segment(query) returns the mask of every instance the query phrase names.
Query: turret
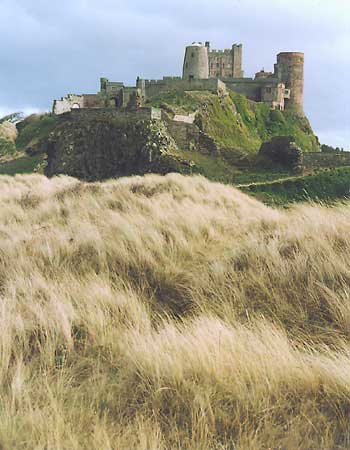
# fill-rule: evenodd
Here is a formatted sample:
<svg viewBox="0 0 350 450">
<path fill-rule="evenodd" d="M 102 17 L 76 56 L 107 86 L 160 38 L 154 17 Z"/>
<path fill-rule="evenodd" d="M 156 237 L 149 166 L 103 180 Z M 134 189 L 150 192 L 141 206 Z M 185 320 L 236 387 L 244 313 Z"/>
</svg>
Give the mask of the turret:
<svg viewBox="0 0 350 450">
<path fill-rule="evenodd" d="M 209 46 L 204 45 L 201 43 L 194 43 L 191 45 L 186 47 L 184 60 L 183 71 L 183 79 L 187 80 L 198 79 L 208 79 L 209 77 L 208 47 Z"/>
<path fill-rule="evenodd" d="M 232 74 L 233 78 L 243 78 L 244 74 L 242 70 L 242 44 L 234 44 L 232 47 Z"/>
<path fill-rule="evenodd" d="M 285 99 L 285 109 L 293 111 L 300 115 L 304 115 L 304 102 L 303 98 L 304 84 L 304 54 L 299 52 L 283 52 L 278 54 L 277 59 L 277 63 L 275 66 L 275 75 L 278 77 L 279 81 L 285 84 L 286 89 L 290 89 L 290 99 Z"/>
</svg>

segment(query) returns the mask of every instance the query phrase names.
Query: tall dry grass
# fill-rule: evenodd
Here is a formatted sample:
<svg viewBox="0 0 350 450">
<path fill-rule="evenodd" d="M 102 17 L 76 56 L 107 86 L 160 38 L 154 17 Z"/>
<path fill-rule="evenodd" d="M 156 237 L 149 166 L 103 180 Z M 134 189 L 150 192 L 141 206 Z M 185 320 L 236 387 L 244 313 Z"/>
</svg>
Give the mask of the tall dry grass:
<svg viewBox="0 0 350 450">
<path fill-rule="evenodd" d="M 177 175 L 140 177 L 89 185 L 67 177 L 52 179 L 34 176 L 0 177 L 0 448 L 4 450 L 23 449 L 48 450 L 94 449 L 98 450 L 317 449 L 349 449 L 350 441 L 350 207 L 346 204 L 331 208 L 314 205 L 301 205 L 287 211 L 272 210 L 230 187 L 211 183 L 200 177 L 187 178 Z"/>
</svg>

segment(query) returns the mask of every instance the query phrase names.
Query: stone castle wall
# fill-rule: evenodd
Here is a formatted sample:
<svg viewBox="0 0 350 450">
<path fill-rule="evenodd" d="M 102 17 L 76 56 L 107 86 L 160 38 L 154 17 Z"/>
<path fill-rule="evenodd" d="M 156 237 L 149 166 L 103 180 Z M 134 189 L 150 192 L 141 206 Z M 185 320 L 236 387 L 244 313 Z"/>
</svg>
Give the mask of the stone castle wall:
<svg viewBox="0 0 350 450">
<path fill-rule="evenodd" d="M 225 91 L 225 85 L 221 80 L 217 79 L 198 79 L 186 80 L 179 77 L 165 77 L 161 80 L 138 80 L 138 86 L 141 86 L 144 91 L 145 98 L 147 98 L 158 95 L 164 92 L 179 91 L 208 91 L 216 93 Z"/>
<path fill-rule="evenodd" d="M 284 86 L 278 82 L 278 79 L 274 78 L 259 78 L 255 79 L 249 78 L 225 78 L 222 80 L 228 88 L 236 92 L 245 96 L 249 99 L 258 102 L 264 101 L 263 97 L 266 96 L 266 102 L 269 103 L 280 101 L 281 104 L 285 102 L 281 100 L 284 90 Z M 270 92 L 265 88 L 269 88 L 272 90 Z"/>
<path fill-rule="evenodd" d="M 81 95 L 70 95 L 54 102 L 53 111 L 56 115 L 80 108 L 99 108 L 134 109 L 143 105 L 145 100 L 165 92 L 180 91 L 209 91 L 215 93 L 225 93 L 227 88 L 257 102 L 264 102 L 273 108 L 284 109 L 290 109 L 303 116 L 304 57 L 303 53 L 293 52 L 285 52 L 278 55 L 274 73 L 262 71 L 258 72 L 255 79 L 243 77 L 242 64 L 242 45 L 234 44 L 231 49 L 219 50 L 210 50 L 210 43 L 206 41 L 205 46 L 201 43 L 195 43 L 187 47 L 184 60 L 183 77 L 164 77 L 160 80 L 146 80 L 138 78 L 135 86 L 128 87 L 121 82 L 111 82 L 106 78 L 100 78 L 101 89 L 99 94 Z"/>
<path fill-rule="evenodd" d="M 70 119 L 74 121 L 88 120 L 111 119 L 118 119 L 131 121 L 148 120 L 161 120 L 162 117 L 161 110 L 156 108 L 152 108 L 144 107 L 145 108 L 140 108 L 134 111 L 118 110 L 114 108 L 106 108 L 96 109 L 92 108 L 90 109 L 86 108 L 82 109 L 74 109 L 68 112 Z M 66 113 L 64 116 L 67 117 Z"/>
<path fill-rule="evenodd" d="M 72 110 L 77 110 L 87 108 L 101 108 L 105 107 L 105 102 L 104 98 L 97 94 L 81 94 L 83 95 L 68 94 L 67 96 L 62 98 L 59 100 L 55 100 L 53 104 L 53 114 L 58 115 L 66 113 Z"/>
<path fill-rule="evenodd" d="M 63 114 L 70 111 L 73 108 L 83 108 L 84 106 L 84 96 L 82 95 L 69 94 L 65 97 L 63 97 L 59 100 L 54 100 L 53 107 L 53 114 L 58 115 Z"/>
<path fill-rule="evenodd" d="M 216 78 L 216 77 L 225 78 L 233 77 L 234 78 L 243 78 L 242 63 L 242 45 L 233 44 L 232 49 L 218 50 L 210 50 L 208 54 L 209 60 L 209 77 Z"/>
</svg>

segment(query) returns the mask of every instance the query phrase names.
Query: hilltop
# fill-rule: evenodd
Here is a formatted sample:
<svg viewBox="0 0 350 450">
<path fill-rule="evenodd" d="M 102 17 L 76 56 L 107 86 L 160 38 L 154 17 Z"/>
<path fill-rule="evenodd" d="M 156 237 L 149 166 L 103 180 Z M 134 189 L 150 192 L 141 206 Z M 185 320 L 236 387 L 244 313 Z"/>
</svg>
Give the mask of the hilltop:
<svg viewBox="0 0 350 450">
<path fill-rule="evenodd" d="M 2 349 L 0 369 L 2 407 L 0 413 L 0 446 L 5 449 L 58 449 L 182 450 L 282 448 L 289 450 L 349 448 L 349 383 L 347 374 L 350 369 L 348 287 L 350 258 L 349 207 L 347 203 L 333 208 L 305 205 L 282 211 L 271 209 L 231 187 L 213 183 L 201 177 L 185 177 L 172 173 L 164 177 L 150 175 L 90 184 L 63 176 L 51 179 L 39 175 L 0 177 L 0 233 L 1 247 L 0 270 L 2 304 L 0 344 Z"/>
<path fill-rule="evenodd" d="M 233 92 L 223 97 L 207 92 L 192 92 L 166 93 L 153 97 L 145 104 L 149 107 L 161 108 L 163 120 L 150 126 L 144 121 L 137 126 L 134 120 L 115 119 L 113 114 L 97 118 L 82 114 L 81 121 L 70 116 L 34 115 L 26 119 L 17 126 L 19 135 L 16 144 L 18 155 L 22 157 L 14 164 L 14 168 L 23 161 L 30 171 L 44 160 L 50 148 L 50 136 L 57 150 L 49 156 L 49 174 L 62 173 L 89 179 L 100 179 L 116 176 L 139 174 L 150 172 L 166 173 L 172 171 L 183 173 L 201 173 L 210 179 L 231 182 L 242 173 L 248 171 L 260 171 L 264 169 L 264 162 L 257 155 L 261 144 L 274 136 L 291 135 L 299 146 L 306 151 L 317 151 L 318 141 L 311 128 L 307 119 L 288 111 L 271 110 L 266 104 L 253 102 L 240 95 Z M 195 114 L 194 124 L 173 121 L 174 117 L 190 117 Z M 283 167 L 275 167 L 267 166 L 270 171 L 286 171 Z M 146 148 L 154 148 L 151 164 Z M 11 173 L 11 165 L 3 168 Z M 144 155 L 140 163 L 140 154 Z M 182 138 L 184 132 L 187 138 Z"/>
</svg>

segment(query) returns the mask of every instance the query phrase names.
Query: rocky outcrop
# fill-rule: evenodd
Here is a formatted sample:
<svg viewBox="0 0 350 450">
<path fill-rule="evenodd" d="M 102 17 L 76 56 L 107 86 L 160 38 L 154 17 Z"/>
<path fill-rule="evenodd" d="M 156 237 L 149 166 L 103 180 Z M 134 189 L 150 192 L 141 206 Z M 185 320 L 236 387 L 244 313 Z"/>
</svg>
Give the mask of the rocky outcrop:
<svg viewBox="0 0 350 450">
<path fill-rule="evenodd" d="M 125 120 L 105 117 L 100 119 L 94 118 L 90 120 L 85 115 L 83 120 L 71 120 L 69 115 L 65 115 L 50 136 L 45 145 L 48 157 L 45 173 L 49 176 L 60 174 L 65 174 L 89 181 L 101 180 L 109 178 L 154 172 L 163 174 L 174 171 L 185 173 L 190 173 L 194 164 L 181 158 L 177 152 L 177 147 L 175 142 L 171 137 L 162 121 L 156 120 Z"/>
<path fill-rule="evenodd" d="M 259 151 L 259 155 L 269 159 L 272 163 L 278 164 L 293 171 L 297 172 L 302 171 L 303 167 L 303 154 L 302 150 L 298 147 L 294 141 L 293 137 L 289 136 L 282 136 L 280 137 L 274 137 L 268 142 L 263 143 Z"/>
</svg>

